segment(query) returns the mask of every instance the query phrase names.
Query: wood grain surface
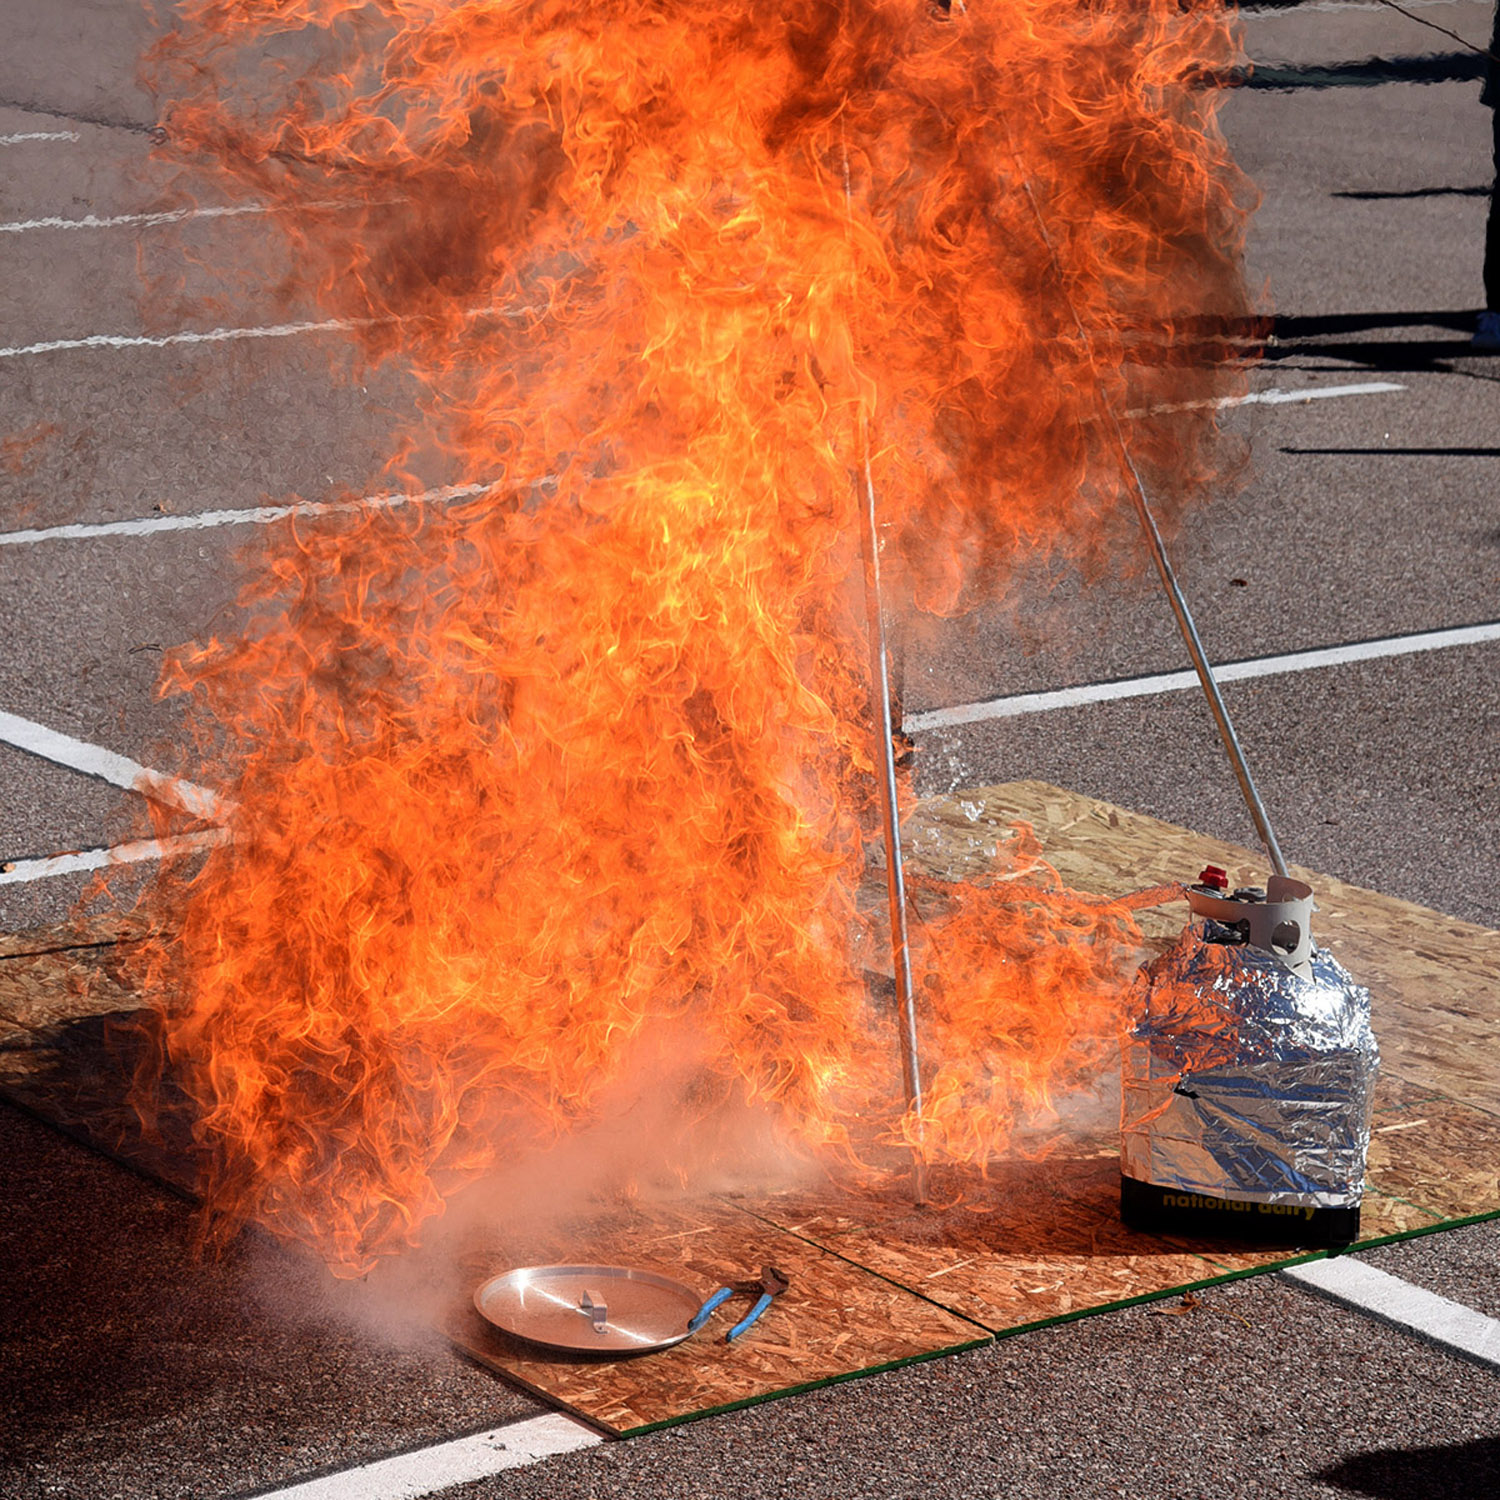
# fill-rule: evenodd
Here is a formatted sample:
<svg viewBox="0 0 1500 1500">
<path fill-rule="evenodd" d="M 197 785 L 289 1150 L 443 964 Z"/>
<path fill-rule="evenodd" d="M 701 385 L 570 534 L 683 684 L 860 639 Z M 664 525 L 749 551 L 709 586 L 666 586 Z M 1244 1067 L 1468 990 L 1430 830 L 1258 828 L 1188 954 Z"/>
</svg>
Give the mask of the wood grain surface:
<svg viewBox="0 0 1500 1500">
<path fill-rule="evenodd" d="M 982 1177 L 934 1171 L 932 1205 L 916 1209 L 900 1177 L 870 1187 L 823 1185 L 747 1201 L 719 1197 L 646 1209 L 612 1207 L 534 1232 L 492 1231 L 466 1245 L 441 1327 L 468 1357 L 619 1436 L 969 1346 L 998 1335 L 1284 1263 L 1305 1253 L 1295 1245 L 1250 1247 L 1137 1234 L 1118 1219 L 1118 1138 L 1096 1124 L 1064 1138 L 1038 1159 L 997 1160 Z M 1371 989 L 1381 1058 L 1361 1239 L 1381 1240 L 1500 1210 L 1500 1071 L 1496 1059 L 1500 934 L 1300 869 L 1317 893 L 1316 935 Z M 142 934 L 130 921 L 101 921 L 0 937 L 0 1090 L 36 1113 L 185 1189 L 194 1178 L 187 1130 L 174 1146 L 141 1138 L 127 1096 L 144 1001 L 123 983 L 122 947 Z M 1206 862 L 1224 865 L 1238 883 L 1262 880 L 1265 863 L 1255 852 L 1030 780 L 921 802 L 906 822 L 913 871 L 942 881 L 983 874 L 1023 821 L 1036 832 L 1047 860 L 1074 889 L 1111 898 L 1195 876 Z M 756 1328 L 731 1346 L 722 1341 L 723 1320 L 669 1350 L 621 1361 L 557 1355 L 511 1338 L 482 1321 L 468 1300 L 488 1274 L 518 1265 L 578 1262 L 641 1265 L 708 1291 L 774 1263 L 792 1282 Z M 1186 912 L 1180 900 L 1140 911 L 1144 955 L 1179 931 Z"/>
</svg>

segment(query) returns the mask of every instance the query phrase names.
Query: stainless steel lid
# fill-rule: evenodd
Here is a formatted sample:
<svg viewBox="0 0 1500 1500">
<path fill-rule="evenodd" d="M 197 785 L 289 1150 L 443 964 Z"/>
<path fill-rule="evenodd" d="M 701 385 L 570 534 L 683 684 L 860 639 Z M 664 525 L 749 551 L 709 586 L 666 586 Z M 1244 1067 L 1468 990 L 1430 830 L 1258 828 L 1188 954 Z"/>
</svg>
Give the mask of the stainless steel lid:
<svg viewBox="0 0 1500 1500">
<path fill-rule="evenodd" d="M 519 1268 L 492 1277 L 475 1290 L 474 1303 L 483 1318 L 509 1334 L 546 1347 L 610 1355 L 641 1353 L 674 1345 L 688 1336 L 688 1322 L 701 1306 L 702 1296 L 684 1284 L 644 1269 L 616 1266 L 566 1265 Z"/>
</svg>

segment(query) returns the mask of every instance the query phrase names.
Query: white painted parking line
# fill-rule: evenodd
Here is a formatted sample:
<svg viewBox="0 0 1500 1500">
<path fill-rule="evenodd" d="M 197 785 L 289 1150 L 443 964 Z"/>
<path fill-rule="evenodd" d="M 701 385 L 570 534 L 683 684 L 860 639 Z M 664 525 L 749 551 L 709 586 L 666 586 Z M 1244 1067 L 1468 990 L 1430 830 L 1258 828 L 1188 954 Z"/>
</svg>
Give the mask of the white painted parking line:
<svg viewBox="0 0 1500 1500">
<path fill-rule="evenodd" d="M 1406 390 L 1404 385 L 1387 382 L 1365 382 L 1336 386 L 1311 387 L 1288 390 L 1273 388 L 1242 395 L 1160 405 L 1126 411 L 1125 416 L 1135 419 L 1151 415 L 1161 415 L 1190 410 L 1225 409 L 1254 404 L 1297 404 L 1319 400 L 1398 392 Z"/>
<path fill-rule="evenodd" d="M 391 509 L 420 504 L 442 504 L 484 493 L 491 485 L 471 484 L 443 487 L 415 494 L 390 492 L 332 502 L 292 502 L 279 505 L 148 517 L 97 523 L 78 523 L 0 533 L 0 546 L 112 537 L 135 537 L 167 532 L 209 529 L 228 525 L 268 524 L 290 517 L 314 517 L 372 509 Z"/>
<path fill-rule="evenodd" d="M 24 346 L 0 347 L 0 358 L 17 358 L 73 350 L 98 349 L 162 348 L 178 345 L 223 343 L 245 340 L 284 338 L 323 332 L 342 332 L 396 320 L 392 319 L 366 319 L 358 320 L 328 319 L 307 322 L 245 327 L 227 327 L 197 332 L 181 332 L 163 335 L 127 335 L 99 334 L 78 338 L 51 340 Z"/>
<path fill-rule="evenodd" d="M 1500 1368 L 1500 1321 L 1415 1285 L 1350 1256 L 1343 1255 L 1285 1268 L 1279 1274 L 1297 1284 L 1312 1289 L 1344 1305 L 1411 1332 L 1428 1341 L 1482 1363 Z"/>
<path fill-rule="evenodd" d="M 123 864 L 140 863 L 178 856 L 225 843 L 230 836 L 226 829 L 213 828 L 161 839 L 137 840 L 109 847 L 95 848 L 44 857 L 9 861 L 0 866 L 0 885 L 27 883 L 73 873 L 90 872 Z"/>
<path fill-rule="evenodd" d="M 209 219 L 264 215 L 286 211 L 271 205 L 253 203 L 240 205 L 222 205 L 117 215 L 102 217 L 91 214 L 76 218 L 51 216 L 21 221 L 0 223 L 0 233 L 14 234 L 44 230 L 88 230 L 127 227 L 153 227 L 198 219 Z M 336 200 L 305 205 L 307 211 L 347 206 Z"/>
<path fill-rule="evenodd" d="M 44 759 L 137 793 L 200 818 L 222 820 L 232 811 L 232 804 L 214 792 L 195 783 L 151 769 L 130 758 L 91 743 L 81 741 L 11 713 L 0 711 L 0 742 Z"/>
<path fill-rule="evenodd" d="M 903 731 L 916 732 L 1080 707 L 1095 703 L 1190 690 L 1199 686 L 1196 674 L 1189 670 L 1011 696 L 911 714 L 902 721 Z M 1214 665 L 1214 674 L 1223 683 L 1324 668 L 1500 640 L 1500 621 L 1353 643 L 1327 648 Z"/>
<path fill-rule="evenodd" d="M 567 1416 L 552 1413 L 306 1481 L 261 1495 L 260 1500 L 414 1500 L 456 1485 L 474 1482 L 511 1469 L 527 1466 L 550 1457 L 594 1446 L 603 1441 L 601 1435 Z"/>
<path fill-rule="evenodd" d="M 1314 400 L 1399 392 L 1408 389 L 1403 384 L 1377 381 L 1336 386 L 1310 387 L 1287 390 L 1273 388 L 1223 400 L 1222 405 L 1229 406 L 1252 404 L 1295 404 Z"/>
<path fill-rule="evenodd" d="M 57 132 L 25 132 L 0 135 L 0 147 L 6 147 L 29 143 L 54 142 L 77 142 L 80 138 L 79 132 L 70 131 L 59 131 Z"/>
<path fill-rule="evenodd" d="M 16 358 L 79 350 L 161 348 L 179 345 L 209 344 L 262 339 L 276 339 L 328 332 L 343 332 L 401 322 L 400 316 L 387 316 L 379 318 L 329 319 L 271 325 L 231 327 L 157 335 L 96 334 L 81 337 L 49 340 L 27 345 L 0 347 L 0 358 Z M 545 315 L 546 309 L 538 306 L 507 307 L 489 304 L 468 310 L 463 314 L 468 321 L 485 318 L 521 319 Z"/>
</svg>

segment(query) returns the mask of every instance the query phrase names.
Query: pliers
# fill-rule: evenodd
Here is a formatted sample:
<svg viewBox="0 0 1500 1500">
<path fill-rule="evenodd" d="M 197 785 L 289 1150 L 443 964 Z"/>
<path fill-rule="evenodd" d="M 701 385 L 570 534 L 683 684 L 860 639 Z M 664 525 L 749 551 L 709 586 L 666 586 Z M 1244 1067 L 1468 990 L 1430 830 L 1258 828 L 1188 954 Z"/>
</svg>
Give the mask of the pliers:
<svg viewBox="0 0 1500 1500">
<path fill-rule="evenodd" d="M 762 1267 L 759 1279 L 728 1284 L 715 1291 L 688 1323 L 689 1334 L 699 1330 L 718 1307 L 735 1294 L 759 1295 L 748 1314 L 725 1334 L 725 1342 L 731 1342 L 751 1327 L 761 1316 L 774 1298 L 789 1288 L 789 1278 L 774 1267 L 768 1265 Z"/>
</svg>

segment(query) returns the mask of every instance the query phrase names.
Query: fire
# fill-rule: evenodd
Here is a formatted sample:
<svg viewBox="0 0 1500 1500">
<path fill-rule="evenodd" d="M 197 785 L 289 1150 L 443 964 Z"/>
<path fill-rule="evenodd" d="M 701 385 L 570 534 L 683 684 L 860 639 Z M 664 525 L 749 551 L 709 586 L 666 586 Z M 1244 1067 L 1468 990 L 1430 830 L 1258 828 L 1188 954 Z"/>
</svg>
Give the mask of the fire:
<svg viewBox="0 0 1500 1500">
<path fill-rule="evenodd" d="M 1142 937 L 1123 902 L 1103 904 L 1067 890 L 1044 860 L 1032 830 L 1020 824 L 999 877 L 947 888 L 945 908 L 918 949 L 918 970 L 926 1001 L 924 1039 L 932 1059 L 922 1118 L 904 1117 L 901 1127 L 912 1148 L 980 1168 L 1020 1129 L 1055 1123 L 1054 1097 L 1088 1087 L 1114 1055 L 1122 976 Z"/>
<path fill-rule="evenodd" d="M 234 801 L 233 841 L 157 883 L 176 935 L 149 954 L 146 978 L 162 1000 L 165 1056 L 195 1105 L 211 1210 L 313 1243 L 346 1271 L 413 1240 L 462 1181 L 590 1121 L 643 1038 L 670 1022 L 699 1038 L 709 1095 L 761 1103 L 808 1149 L 849 1153 L 857 1118 L 916 1140 L 894 1099 L 894 1024 L 869 1025 L 859 890 L 874 813 L 857 499 L 868 472 L 901 607 L 951 613 L 1003 594 L 1016 558 L 1056 551 L 1100 572 L 1132 528 L 1108 412 L 1174 411 L 1126 423 L 1134 461 L 1171 518 L 1224 467 L 1211 405 L 1237 378 L 1219 354 L 1189 349 L 1208 320 L 1245 315 L 1239 260 L 1247 195 L 1215 130 L 1208 78 L 1238 58 L 1219 0 L 1011 0 L 948 10 L 921 0 L 590 0 L 179 0 L 180 22 L 155 53 L 168 142 L 189 174 L 272 204 L 292 255 L 291 302 L 347 322 L 369 361 L 396 360 L 431 393 L 423 426 L 391 436 L 394 472 L 414 446 L 439 442 L 466 498 L 283 527 L 248 572 L 245 632 L 177 652 L 163 690 L 186 694 L 200 765 Z M 934 1067 L 921 1148 L 935 1158 L 982 1164 L 1110 1037 L 1127 917 L 1069 897 L 1023 852 L 1029 878 L 947 893 L 921 940 L 924 1042 Z"/>
</svg>

